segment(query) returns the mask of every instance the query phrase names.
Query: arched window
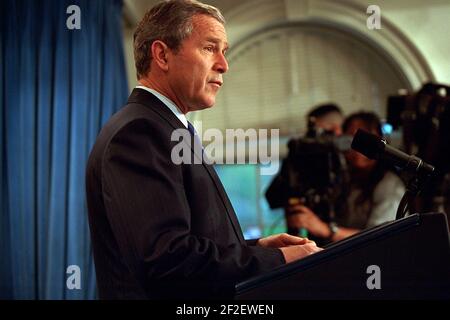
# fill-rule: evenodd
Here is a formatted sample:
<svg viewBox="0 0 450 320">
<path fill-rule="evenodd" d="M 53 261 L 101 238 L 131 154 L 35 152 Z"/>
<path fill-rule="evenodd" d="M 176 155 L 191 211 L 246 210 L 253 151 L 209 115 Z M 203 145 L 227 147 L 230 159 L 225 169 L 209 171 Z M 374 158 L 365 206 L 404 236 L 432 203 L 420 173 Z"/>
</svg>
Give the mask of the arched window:
<svg viewBox="0 0 450 320">
<path fill-rule="evenodd" d="M 322 26 L 313 26 L 301 24 L 276 28 L 262 32 L 240 43 L 229 55 L 230 72 L 224 75 L 224 84 L 213 108 L 202 111 L 196 120 L 203 120 L 203 129 L 212 128 L 280 128 L 280 135 L 290 135 L 303 132 L 305 128 L 305 115 L 313 105 L 326 102 L 334 102 L 342 106 L 347 114 L 360 109 L 371 110 L 382 116 L 385 116 L 387 95 L 396 93 L 399 88 L 409 88 L 409 84 L 401 73 L 390 60 L 373 47 L 351 34 Z"/>
</svg>

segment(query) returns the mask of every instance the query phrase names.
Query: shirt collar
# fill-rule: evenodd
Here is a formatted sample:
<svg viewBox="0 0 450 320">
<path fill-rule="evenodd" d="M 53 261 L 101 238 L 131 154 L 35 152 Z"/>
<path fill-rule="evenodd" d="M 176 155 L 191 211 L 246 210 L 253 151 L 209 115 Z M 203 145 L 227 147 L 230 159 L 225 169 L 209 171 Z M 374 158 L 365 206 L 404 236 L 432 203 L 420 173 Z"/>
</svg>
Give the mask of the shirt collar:
<svg viewBox="0 0 450 320">
<path fill-rule="evenodd" d="M 154 95 L 164 103 L 172 112 L 183 124 L 187 129 L 188 127 L 188 122 L 186 117 L 171 100 L 162 94 L 155 90 L 142 85 L 139 85 L 135 87 L 138 88 L 148 91 Z"/>
</svg>

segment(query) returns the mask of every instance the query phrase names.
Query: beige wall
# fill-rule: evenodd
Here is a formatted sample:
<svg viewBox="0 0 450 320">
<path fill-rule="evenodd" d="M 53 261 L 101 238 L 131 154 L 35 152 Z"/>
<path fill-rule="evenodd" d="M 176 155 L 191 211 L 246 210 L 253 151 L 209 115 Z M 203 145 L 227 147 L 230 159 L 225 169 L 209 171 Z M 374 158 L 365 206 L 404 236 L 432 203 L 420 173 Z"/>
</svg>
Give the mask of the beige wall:
<svg viewBox="0 0 450 320">
<path fill-rule="evenodd" d="M 133 29 L 131 28 L 125 28 L 123 33 L 124 37 L 124 46 L 126 61 L 127 72 L 128 80 L 130 91 L 137 85 L 136 75 L 134 63 L 133 46 Z"/>
<path fill-rule="evenodd" d="M 413 0 L 386 0 L 378 1 L 356 0 L 359 4 L 363 5 L 376 4 L 380 6 L 382 18 L 385 17 L 401 31 L 416 47 L 421 53 L 429 65 L 435 77 L 436 81 L 450 84 L 450 0 L 431 1 Z"/>
</svg>

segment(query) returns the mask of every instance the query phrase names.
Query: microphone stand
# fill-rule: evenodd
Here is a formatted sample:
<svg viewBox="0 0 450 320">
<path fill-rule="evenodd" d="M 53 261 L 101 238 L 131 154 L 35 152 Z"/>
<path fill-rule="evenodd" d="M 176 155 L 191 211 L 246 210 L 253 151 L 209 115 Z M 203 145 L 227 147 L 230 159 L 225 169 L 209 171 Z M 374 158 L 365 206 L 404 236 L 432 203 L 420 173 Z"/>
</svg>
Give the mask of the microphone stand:
<svg viewBox="0 0 450 320">
<path fill-rule="evenodd" d="M 428 174 L 426 175 L 415 175 L 408 181 L 405 192 L 400 202 L 396 215 L 396 220 L 403 218 L 409 210 L 413 201 L 423 188 L 423 187 L 432 175 Z"/>
</svg>

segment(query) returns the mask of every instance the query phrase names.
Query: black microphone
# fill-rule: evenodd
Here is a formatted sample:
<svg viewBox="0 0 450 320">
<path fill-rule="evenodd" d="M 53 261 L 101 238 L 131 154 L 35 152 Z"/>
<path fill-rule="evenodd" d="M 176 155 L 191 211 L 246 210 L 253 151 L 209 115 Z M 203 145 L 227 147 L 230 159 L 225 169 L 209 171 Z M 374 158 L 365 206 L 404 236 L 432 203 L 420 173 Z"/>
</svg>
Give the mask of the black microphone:
<svg viewBox="0 0 450 320">
<path fill-rule="evenodd" d="M 429 175 L 433 173 L 435 169 L 432 165 L 426 163 L 419 158 L 415 156 L 407 154 L 387 144 L 386 141 L 375 135 L 371 134 L 364 130 L 359 129 L 352 140 L 351 148 L 361 153 L 370 159 L 379 160 L 387 160 L 392 162 L 396 166 L 411 172 L 419 174 L 424 174 Z"/>
</svg>

